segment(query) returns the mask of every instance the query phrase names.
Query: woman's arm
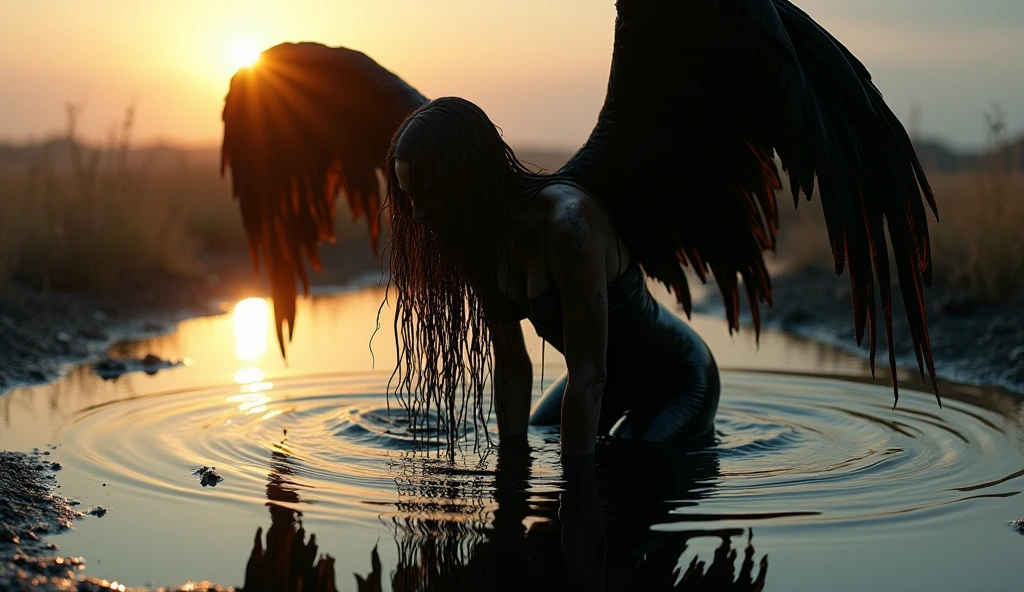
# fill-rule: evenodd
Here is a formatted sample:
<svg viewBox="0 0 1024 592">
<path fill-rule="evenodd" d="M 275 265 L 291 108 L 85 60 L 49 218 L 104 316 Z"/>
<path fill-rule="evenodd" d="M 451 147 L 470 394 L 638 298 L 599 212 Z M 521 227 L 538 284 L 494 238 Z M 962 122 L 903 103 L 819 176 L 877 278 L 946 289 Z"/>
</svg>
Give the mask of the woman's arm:
<svg viewBox="0 0 1024 592">
<path fill-rule="evenodd" d="M 499 436 L 503 439 L 525 436 L 527 429 L 533 378 L 532 364 L 526 349 L 520 321 L 493 321 L 489 324 L 494 350 L 494 393 L 499 432 Z"/>
<path fill-rule="evenodd" d="M 615 236 L 599 205 L 579 200 L 568 200 L 557 207 L 553 220 L 551 248 L 549 255 L 551 274 L 560 294 L 563 319 L 563 336 L 568 379 L 562 403 L 561 430 L 562 456 L 590 454 L 594 452 L 602 398 L 606 380 L 607 325 L 608 318 L 606 256 L 608 237 L 615 241 Z"/>
</svg>

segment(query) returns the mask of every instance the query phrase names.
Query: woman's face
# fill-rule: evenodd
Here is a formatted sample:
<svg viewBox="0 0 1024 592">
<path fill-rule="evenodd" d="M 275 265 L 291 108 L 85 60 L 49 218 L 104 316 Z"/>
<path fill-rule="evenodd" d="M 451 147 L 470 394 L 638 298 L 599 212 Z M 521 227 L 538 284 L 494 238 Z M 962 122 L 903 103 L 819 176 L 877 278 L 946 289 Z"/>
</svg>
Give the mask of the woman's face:
<svg viewBox="0 0 1024 592">
<path fill-rule="evenodd" d="M 410 180 L 410 168 L 407 162 L 396 159 L 394 168 L 400 190 L 411 200 L 413 219 L 419 222 L 423 222 L 432 232 L 436 231 L 437 222 L 436 211 L 436 200 L 430 195 L 429 188 L 425 185 L 421 190 L 413 191 Z"/>
</svg>

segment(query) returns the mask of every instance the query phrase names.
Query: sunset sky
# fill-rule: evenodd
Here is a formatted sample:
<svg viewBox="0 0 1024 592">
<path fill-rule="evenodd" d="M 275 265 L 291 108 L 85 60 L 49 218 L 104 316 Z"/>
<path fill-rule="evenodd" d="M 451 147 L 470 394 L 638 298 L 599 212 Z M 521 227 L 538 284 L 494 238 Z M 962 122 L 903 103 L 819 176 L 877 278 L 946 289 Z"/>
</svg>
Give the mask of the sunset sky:
<svg viewBox="0 0 1024 592">
<path fill-rule="evenodd" d="M 578 147 L 592 128 L 603 99 L 611 54 L 615 2 L 611 0 L 518 0 L 514 2 L 475 0 L 349 0 L 284 2 L 184 0 L 169 2 L 116 0 L 0 2 L 0 81 L 0 142 L 36 139 L 61 130 L 65 102 L 84 104 L 83 132 L 98 139 L 130 102 L 138 101 L 136 139 L 141 142 L 159 140 L 192 145 L 219 144 L 221 104 L 238 54 L 287 41 L 315 41 L 362 50 L 428 96 L 460 95 L 480 103 L 516 146 Z M 894 112 L 908 125 L 913 102 L 921 104 L 920 131 L 962 148 L 980 147 L 986 138 L 982 114 L 994 100 L 1003 105 L 1011 130 L 1024 130 L 1024 0 L 805 0 L 796 3 L 852 50 L 868 66 Z"/>
</svg>

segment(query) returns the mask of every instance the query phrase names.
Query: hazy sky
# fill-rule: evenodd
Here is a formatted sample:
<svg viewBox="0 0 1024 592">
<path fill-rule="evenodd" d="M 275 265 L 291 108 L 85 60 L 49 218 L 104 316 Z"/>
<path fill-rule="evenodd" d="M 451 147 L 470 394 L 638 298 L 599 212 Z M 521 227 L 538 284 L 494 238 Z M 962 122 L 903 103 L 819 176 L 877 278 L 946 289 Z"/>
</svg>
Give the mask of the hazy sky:
<svg viewBox="0 0 1024 592">
<path fill-rule="evenodd" d="M 99 138 L 133 99 L 138 100 L 136 139 L 203 144 L 219 144 L 221 108 L 237 47 L 265 48 L 282 41 L 315 41 L 362 50 L 429 96 L 460 95 L 480 103 L 516 146 L 544 144 L 577 147 L 590 132 L 603 99 L 611 54 L 614 0 L 358 0 L 272 2 L 91 0 L 87 2 L 0 0 L 0 140 L 23 140 L 61 130 L 66 101 L 85 104 L 83 132 Z M 1011 129 L 1024 131 L 1024 0 L 805 0 L 796 3 L 843 42 L 868 66 L 894 112 L 908 125 L 913 102 L 921 104 L 920 131 L 963 148 L 983 145 L 985 138 L 982 114 L 994 100 L 1004 106 Z"/>
</svg>

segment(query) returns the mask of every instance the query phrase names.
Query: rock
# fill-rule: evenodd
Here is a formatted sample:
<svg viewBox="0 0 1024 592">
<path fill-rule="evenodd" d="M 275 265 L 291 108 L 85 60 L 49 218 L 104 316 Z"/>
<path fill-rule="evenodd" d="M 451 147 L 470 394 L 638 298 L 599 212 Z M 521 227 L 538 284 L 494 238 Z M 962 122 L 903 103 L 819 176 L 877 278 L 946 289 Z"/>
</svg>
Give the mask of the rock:
<svg viewBox="0 0 1024 592">
<path fill-rule="evenodd" d="M 84 339 L 95 341 L 106 341 L 110 338 L 107 333 L 101 329 L 91 328 L 83 328 L 78 331 L 78 336 Z"/>
<path fill-rule="evenodd" d="M 94 364 L 94 369 L 113 372 L 118 371 L 122 372 L 126 370 L 126 366 L 124 362 L 119 361 L 108 358 L 99 361 Z"/>
<path fill-rule="evenodd" d="M 785 313 L 780 320 L 783 327 L 790 327 L 806 323 L 814 317 L 807 310 L 801 307 L 797 307 Z"/>
<path fill-rule="evenodd" d="M 950 295 L 941 299 L 937 304 L 937 309 L 940 314 L 958 317 L 969 315 L 978 307 L 979 303 L 977 299 L 966 295 Z"/>
<path fill-rule="evenodd" d="M 106 358 L 93 364 L 93 372 L 105 380 L 113 380 L 118 378 L 129 370 L 124 362 Z"/>
<path fill-rule="evenodd" d="M 223 478 L 218 474 L 216 472 L 214 467 L 209 467 L 204 465 L 200 468 L 193 471 L 192 474 L 200 478 L 200 484 L 204 487 L 214 487 L 219 483 L 223 481 Z"/>
<path fill-rule="evenodd" d="M 161 332 L 165 330 L 164 324 L 155 321 L 151 321 L 146 323 L 143 327 L 143 331 L 148 332 Z"/>
<path fill-rule="evenodd" d="M 165 362 L 162 359 L 155 355 L 151 353 L 145 356 L 142 360 L 142 364 L 145 366 L 150 366 L 159 365 Z"/>
<path fill-rule="evenodd" d="M 105 516 L 108 511 L 108 509 L 101 506 L 97 506 L 91 509 L 86 513 L 97 517 L 101 517 Z"/>
</svg>

